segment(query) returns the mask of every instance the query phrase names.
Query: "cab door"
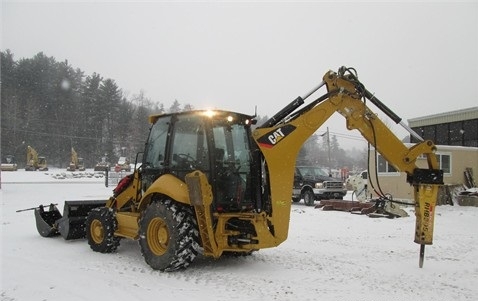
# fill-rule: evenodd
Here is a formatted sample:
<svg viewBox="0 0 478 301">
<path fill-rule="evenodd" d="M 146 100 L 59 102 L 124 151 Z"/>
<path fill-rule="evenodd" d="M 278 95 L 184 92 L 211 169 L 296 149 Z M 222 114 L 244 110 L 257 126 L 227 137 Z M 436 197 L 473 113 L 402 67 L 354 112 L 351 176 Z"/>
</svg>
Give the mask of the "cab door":
<svg viewBox="0 0 478 301">
<path fill-rule="evenodd" d="M 240 124 L 231 124 L 218 122 L 212 126 L 213 141 L 212 145 L 213 153 L 213 160 L 212 169 L 213 173 L 215 204 L 217 211 L 222 212 L 230 212 L 248 210 L 253 207 L 253 192 L 251 174 L 251 154 L 249 142 L 248 132 L 244 126 Z"/>
</svg>

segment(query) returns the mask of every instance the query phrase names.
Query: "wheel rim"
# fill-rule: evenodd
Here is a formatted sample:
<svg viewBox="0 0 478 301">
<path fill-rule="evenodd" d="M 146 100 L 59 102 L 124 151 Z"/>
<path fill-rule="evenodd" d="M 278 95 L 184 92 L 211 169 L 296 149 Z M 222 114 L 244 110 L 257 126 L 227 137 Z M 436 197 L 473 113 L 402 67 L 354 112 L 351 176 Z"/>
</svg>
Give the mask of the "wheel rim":
<svg viewBox="0 0 478 301">
<path fill-rule="evenodd" d="M 104 239 L 104 229 L 102 223 L 98 220 L 93 220 L 90 227 L 90 232 L 92 240 L 97 244 L 101 244 Z"/>
<path fill-rule="evenodd" d="M 162 218 L 156 217 L 149 223 L 147 231 L 147 239 L 150 250 L 156 255 L 163 255 L 166 251 L 168 247 L 169 239 L 169 233 L 166 222 Z"/>
</svg>

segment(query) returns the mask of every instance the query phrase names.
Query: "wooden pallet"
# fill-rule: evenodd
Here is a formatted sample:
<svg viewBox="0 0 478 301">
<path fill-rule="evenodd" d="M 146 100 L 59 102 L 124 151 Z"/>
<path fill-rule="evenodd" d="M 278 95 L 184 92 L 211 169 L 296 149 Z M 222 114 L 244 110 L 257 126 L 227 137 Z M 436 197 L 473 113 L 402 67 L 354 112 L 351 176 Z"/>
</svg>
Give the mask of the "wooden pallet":
<svg viewBox="0 0 478 301">
<path fill-rule="evenodd" d="M 465 184 L 468 188 L 477 187 L 473 176 L 473 172 L 472 168 L 466 168 L 464 173 L 465 179 Z"/>
<path fill-rule="evenodd" d="M 375 210 L 374 206 L 376 202 L 364 202 L 366 203 L 355 201 L 333 200 L 321 200 L 319 204 L 314 207 L 317 208 L 321 208 L 325 211 L 331 210 L 344 211 L 355 213 L 356 212 L 360 212 L 360 214 L 367 214 Z"/>
</svg>

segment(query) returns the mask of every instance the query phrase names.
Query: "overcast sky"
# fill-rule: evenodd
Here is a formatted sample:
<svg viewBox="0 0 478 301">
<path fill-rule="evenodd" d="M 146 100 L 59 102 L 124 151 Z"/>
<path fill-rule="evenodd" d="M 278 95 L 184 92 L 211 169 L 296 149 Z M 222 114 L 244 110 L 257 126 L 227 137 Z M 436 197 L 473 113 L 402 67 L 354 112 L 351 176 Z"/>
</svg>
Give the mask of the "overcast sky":
<svg viewBox="0 0 478 301">
<path fill-rule="evenodd" d="M 83 70 L 88 76 L 95 72 L 106 78 L 114 79 L 127 95 L 137 94 L 142 90 L 150 100 L 161 102 L 168 108 L 176 98 L 181 104 L 190 103 L 196 108 L 218 108 L 253 114 L 256 105 L 259 115 L 272 115 L 299 95 L 303 95 L 320 82 L 328 69 L 336 70 L 343 65 L 356 68 L 360 79 L 369 90 L 404 120 L 444 112 L 478 106 L 478 1 L 422 1 L 418 3 L 410 1 L 378 3 L 354 1 L 264 2 L 211 1 L 207 2 L 125 1 L 83 1 L 79 2 L 11 1 L 2 0 L 2 21 L 1 50 L 11 49 L 15 59 L 30 58 L 39 52 Z M 337 114 L 320 131 L 330 130 L 346 148 L 366 145 L 355 139 L 361 136 L 357 131 L 346 131 L 344 118 Z M 400 138 L 406 133 L 394 126 L 394 130 Z"/>
</svg>

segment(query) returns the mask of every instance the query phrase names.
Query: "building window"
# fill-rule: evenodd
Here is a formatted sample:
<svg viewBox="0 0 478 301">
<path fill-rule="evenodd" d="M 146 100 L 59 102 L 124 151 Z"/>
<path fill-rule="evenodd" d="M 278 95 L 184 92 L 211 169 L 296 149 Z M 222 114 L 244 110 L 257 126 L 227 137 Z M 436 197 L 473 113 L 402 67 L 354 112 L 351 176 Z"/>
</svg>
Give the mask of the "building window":
<svg viewBox="0 0 478 301">
<path fill-rule="evenodd" d="M 475 120 L 465 120 L 463 123 L 463 130 L 464 146 L 478 147 L 478 119 L 473 119 Z"/>
<path fill-rule="evenodd" d="M 427 126 L 423 127 L 423 136 L 422 136 L 425 140 L 429 140 L 436 141 L 435 125 L 430 125 L 432 126 Z"/>
<path fill-rule="evenodd" d="M 463 144 L 463 133 L 464 135 L 463 122 L 461 121 L 459 122 L 453 122 L 449 124 L 449 133 L 450 145 L 455 145 L 462 146 Z"/>
<path fill-rule="evenodd" d="M 451 174 L 451 154 L 443 154 L 437 153 L 436 155 L 438 163 L 439 163 L 439 169 L 442 169 L 445 175 L 446 174 Z"/>
<path fill-rule="evenodd" d="M 449 124 L 439 124 L 437 125 L 436 126 L 436 137 L 435 144 L 440 145 L 449 145 Z"/>
<path fill-rule="evenodd" d="M 397 170 L 383 158 L 379 153 L 377 156 L 377 160 L 378 172 L 381 173 L 397 173 Z"/>
</svg>

